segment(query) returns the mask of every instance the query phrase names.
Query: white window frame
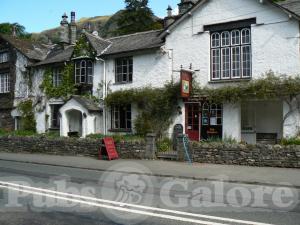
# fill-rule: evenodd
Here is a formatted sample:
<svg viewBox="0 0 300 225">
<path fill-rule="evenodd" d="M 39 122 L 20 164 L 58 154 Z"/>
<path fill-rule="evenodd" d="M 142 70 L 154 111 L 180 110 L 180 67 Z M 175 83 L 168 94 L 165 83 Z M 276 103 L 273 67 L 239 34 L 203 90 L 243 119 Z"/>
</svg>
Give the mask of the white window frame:
<svg viewBox="0 0 300 225">
<path fill-rule="evenodd" d="M 111 124 L 112 130 L 128 130 L 128 131 L 132 129 L 132 107 L 131 105 L 123 106 L 116 105 L 111 107 Z M 121 107 L 127 108 L 124 110 L 122 110 L 126 115 L 125 116 L 125 127 L 121 127 L 121 111 Z M 127 115 L 130 114 L 130 116 Z M 130 126 L 127 125 L 130 124 Z"/>
<path fill-rule="evenodd" d="M 3 73 L 1 74 L 0 75 L 0 94 L 9 93 L 10 91 L 10 77 L 9 73 Z"/>
<path fill-rule="evenodd" d="M 5 63 L 9 61 L 9 52 L 7 51 L 1 51 L 0 54 L 0 63 Z"/>
<path fill-rule="evenodd" d="M 75 83 L 78 84 L 93 84 L 94 70 L 93 60 L 88 60 L 84 59 L 76 62 L 75 63 Z"/>
<path fill-rule="evenodd" d="M 251 33 L 251 28 L 245 28 L 241 29 L 237 29 L 219 32 L 213 32 L 211 35 L 211 80 L 214 81 L 221 80 L 225 80 L 248 79 L 252 77 L 252 49 L 251 44 L 252 40 Z M 246 63 L 245 65 L 245 61 L 244 50 L 249 47 L 250 49 L 246 57 Z M 217 62 L 216 57 L 219 57 L 219 61 L 220 67 L 216 66 Z M 238 56 L 239 62 L 232 61 Z M 238 68 L 234 70 L 235 63 L 238 63 Z M 219 56 L 216 56 L 217 49 L 219 49 Z M 235 48 L 238 52 L 238 54 L 235 54 Z M 247 64 L 247 69 L 243 67 Z M 227 73 L 229 69 L 229 74 Z M 230 67 L 228 70 L 228 66 Z"/>
<path fill-rule="evenodd" d="M 55 87 L 59 87 L 62 83 L 62 69 L 60 68 L 55 68 L 54 70 L 53 68 L 53 72 L 52 76 L 53 80 L 52 79 L 53 83 L 54 88 Z"/>
<path fill-rule="evenodd" d="M 119 58 L 115 59 L 115 83 L 117 84 L 128 83 L 132 83 L 133 79 L 133 57 L 125 57 L 123 58 Z M 120 68 L 120 73 L 119 71 Z"/>
</svg>

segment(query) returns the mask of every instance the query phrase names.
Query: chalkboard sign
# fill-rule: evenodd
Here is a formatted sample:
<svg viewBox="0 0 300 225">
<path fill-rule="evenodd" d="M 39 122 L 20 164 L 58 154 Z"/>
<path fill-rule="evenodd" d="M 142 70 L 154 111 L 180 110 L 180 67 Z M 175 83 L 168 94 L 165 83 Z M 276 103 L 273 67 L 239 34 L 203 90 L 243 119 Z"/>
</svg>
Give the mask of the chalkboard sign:
<svg viewBox="0 0 300 225">
<path fill-rule="evenodd" d="M 177 151 L 176 146 L 177 148 L 177 139 L 178 135 L 183 134 L 183 125 L 181 124 L 177 124 L 174 126 L 173 135 L 173 150 L 176 151 Z"/>
<path fill-rule="evenodd" d="M 102 139 L 102 144 L 100 148 L 99 155 L 99 159 L 101 160 L 103 159 L 114 160 L 119 158 L 118 153 L 117 153 L 114 141 L 114 139 L 110 137 L 109 137 Z"/>
</svg>

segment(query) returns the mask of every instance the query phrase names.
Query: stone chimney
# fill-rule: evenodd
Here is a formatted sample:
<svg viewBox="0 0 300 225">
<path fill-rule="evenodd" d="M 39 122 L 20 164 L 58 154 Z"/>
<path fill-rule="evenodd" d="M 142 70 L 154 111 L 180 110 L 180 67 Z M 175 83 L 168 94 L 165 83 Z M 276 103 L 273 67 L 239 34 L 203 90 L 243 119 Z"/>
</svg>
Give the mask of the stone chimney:
<svg viewBox="0 0 300 225">
<path fill-rule="evenodd" d="M 12 35 L 13 37 L 17 37 L 16 27 L 17 26 L 13 25 L 12 30 Z"/>
<path fill-rule="evenodd" d="M 174 16 L 173 15 L 173 10 L 171 6 L 169 5 L 167 9 L 167 17 L 164 18 L 164 26 L 165 28 L 172 24 L 175 20 Z"/>
<path fill-rule="evenodd" d="M 76 14 L 75 12 L 71 12 L 71 21 L 69 26 L 70 40 L 70 44 L 72 45 L 76 43 L 77 35 L 77 28 L 75 20 Z"/>
<path fill-rule="evenodd" d="M 69 27 L 68 18 L 68 17 L 65 12 L 62 17 L 62 20 L 60 24 L 61 25 L 59 31 L 60 39 L 60 43 L 64 45 L 69 43 L 69 30 L 68 25 Z"/>
<path fill-rule="evenodd" d="M 192 7 L 193 7 L 198 0 L 181 0 L 181 3 L 178 4 L 179 9 L 179 13 L 180 15 L 185 13 L 187 11 Z"/>
</svg>

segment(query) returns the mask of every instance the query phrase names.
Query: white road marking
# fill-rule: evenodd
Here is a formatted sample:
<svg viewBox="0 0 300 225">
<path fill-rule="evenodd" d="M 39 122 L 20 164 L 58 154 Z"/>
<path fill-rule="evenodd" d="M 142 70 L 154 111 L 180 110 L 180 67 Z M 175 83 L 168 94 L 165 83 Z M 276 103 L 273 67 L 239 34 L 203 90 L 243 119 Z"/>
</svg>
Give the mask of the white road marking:
<svg viewBox="0 0 300 225">
<path fill-rule="evenodd" d="M 87 204 L 91 203 L 92 204 L 98 204 L 96 206 L 106 208 L 112 207 L 111 208 L 117 210 L 123 209 L 120 211 L 125 211 L 140 214 L 152 216 L 157 215 L 177 218 L 173 216 L 161 214 L 151 213 L 145 211 L 130 209 L 124 209 L 125 206 L 133 208 L 169 213 L 177 215 L 188 216 L 198 218 L 214 220 L 225 222 L 233 223 L 257 225 L 273 225 L 271 224 L 250 221 L 233 219 L 199 214 L 195 214 L 186 212 L 165 209 L 146 206 L 137 205 L 119 202 L 96 198 L 78 195 L 50 190 L 21 185 L 13 183 L 6 182 L 0 181 L 0 187 L 15 190 L 32 194 L 35 194 L 47 196 L 55 198 L 59 198 L 76 202 Z M 68 196 L 74 198 L 78 198 L 98 202 L 119 206 L 120 207 L 111 206 L 85 201 L 73 199 L 57 196 L 56 195 Z M 57 195 L 46 194 L 40 192 L 44 192 L 49 193 L 56 194 Z M 28 191 L 23 189 L 36 190 L 34 191 Z M 217 225 L 219 223 L 211 223 Z M 177 217 L 182 219 L 186 218 Z M 8 187 L 12 185 L 14 187 Z M 201 219 L 200 222 L 204 222 Z M 34 192 L 36 191 L 41 191 L 39 192 Z M 210 224 L 206 222 L 205 224 Z M 198 223 L 201 224 L 203 223 Z"/>
</svg>

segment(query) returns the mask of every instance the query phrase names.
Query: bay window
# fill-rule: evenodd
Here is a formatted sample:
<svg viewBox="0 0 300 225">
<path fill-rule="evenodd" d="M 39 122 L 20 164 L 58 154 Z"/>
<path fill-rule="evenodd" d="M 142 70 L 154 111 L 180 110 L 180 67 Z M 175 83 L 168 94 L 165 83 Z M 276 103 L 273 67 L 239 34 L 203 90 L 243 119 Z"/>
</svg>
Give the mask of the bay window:
<svg viewBox="0 0 300 225">
<path fill-rule="evenodd" d="M 0 63 L 4 63 L 9 61 L 9 53 L 7 51 L 3 51 L 1 52 L 0 53 Z"/>
<path fill-rule="evenodd" d="M 93 62 L 90 60 L 80 60 L 75 63 L 75 82 L 78 84 L 85 84 L 85 83 L 89 84 L 93 84 Z"/>
<path fill-rule="evenodd" d="M 211 37 L 211 80 L 227 80 L 234 79 L 251 78 L 252 74 L 251 67 L 252 67 L 251 48 L 251 28 L 245 28 L 241 29 L 237 29 L 219 32 L 212 32 Z"/>
<path fill-rule="evenodd" d="M 10 80 L 9 73 L 3 73 L 1 74 L 0 75 L 0 93 L 9 93 L 10 91 Z"/>
</svg>

